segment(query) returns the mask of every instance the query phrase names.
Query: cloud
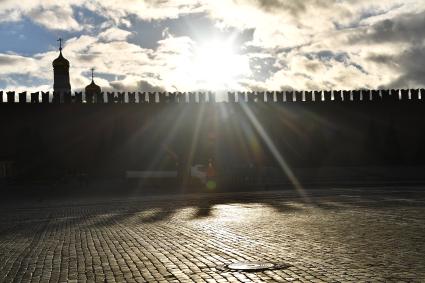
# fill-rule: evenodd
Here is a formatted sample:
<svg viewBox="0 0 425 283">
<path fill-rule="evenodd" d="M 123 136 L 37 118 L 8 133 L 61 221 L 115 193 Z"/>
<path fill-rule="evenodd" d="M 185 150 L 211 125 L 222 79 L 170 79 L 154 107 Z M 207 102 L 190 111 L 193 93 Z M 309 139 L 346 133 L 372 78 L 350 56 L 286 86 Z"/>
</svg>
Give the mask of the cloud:
<svg viewBox="0 0 425 283">
<path fill-rule="evenodd" d="M 64 6 L 52 6 L 45 8 L 40 6 L 29 11 L 26 15 L 28 17 L 33 21 L 49 29 L 58 30 L 78 31 L 83 29 L 83 26 L 79 24 L 76 20 L 73 15 L 73 11 L 71 7 L 66 5 Z"/>
<path fill-rule="evenodd" d="M 39 67 L 37 60 L 32 58 L 17 55 L 9 54 L 0 54 L 0 74 L 4 75 L 17 74 L 21 74 L 36 73 Z"/>
<path fill-rule="evenodd" d="M 34 22 L 48 29 L 57 30 L 62 30 L 77 31 L 82 29 L 82 27 L 75 19 L 73 11 L 73 7 L 80 5 L 82 1 L 76 0 L 65 1 L 58 5 L 57 1 L 49 0 L 45 1 L 37 0 L 22 0 L 18 1 L 8 0 L 0 1 L 0 18 L 4 21 L 18 21 L 25 17 Z"/>
<path fill-rule="evenodd" d="M 137 78 L 126 78 L 126 80 L 124 80 L 113 82 L 110 83 L 111 89 L 115 91 L 122 91 L 124 90 L 129 91 L 142 90 L 146 92 L 159 92 L 164 91 L 166 90 L 162 87 L 157 85 L 156 86 L 154 82 L 150 82 L 145 80 L 138 80 L 137 82 Z"/>
<path fill-rule="evenodd" d="M 404 88 L 409 87 L 413 88 L 420 87 L 425 87 L 425 46 L 416 46 L 407 50 L 396 57 L 391 59 L 390 62 L 394 62 L 395 65 L 399 66 L 400 70 L 400 76 L 388 84 L 388 87 L 395 88 Z"/>
<path fill-rule="evenodd" d="M 362 42 L 362 41 L 375 43 L 396 42 L 407 42 L 415 44 L 422 44 L 425 38 L 425 11 L 417 14 L 404 14 L 392 19 L 386 19 L 376 23 L 367 28 L 359 30 L 357 33 L 350 38 L 351 42 Z"/>
<path fill-rule="evenodd" d="M 53 0 L 22 0 L 18 1 L 12 0 L 2 0 L 0 3 L 0 22 L 5 22 L 18 21 L 25 17 L 30 20 L 50 30 L 76 31 L 85 30 L 90 30 L 91 26 L 82 24 L 76 18 L 75 9 L 85 9 L 103 17 L 108 21 L 118 25 L 124 25 L 128 27 L 131 25 L 127 18 L 133 16 L 143 20 L 158 20 L 172 18 L 177 18 L 181 15 L 200 12 L 200 6 L 197 1 L 187 0 L 169 0 L 171 1 L 163 0 L 158 1 L 154 0 L 141 1 L 137 0 L 124 0 L 120 1 L 110 0 L 70 0 L 58 2 Z"/>
<path fill-rule="evenodd" d="M 127 39 L 127 38 L 133 33 L 126 30 L 120 29 L 116 27 L 113 27 L 106 30 L 99 34 L 99 38 L 102 40 L 107 41 L 123 41 Z"/>
<path fill-rule="evenodd" d="M 103 77 L 96 78 L 96 82 L 103 88 L 116 90 L 120 88 L 128 90 L 146 88 L 153 90 L 172 89 L 185 87 L 191 90 L 194 86 L 187 78 L 183 80 L 171 79 L 179 74 L 182 61 L 191 53 L 191 46 L 193 42 L 187 37 L 170 37 L 162 40 L 156 50 L 146 49 L 122 40 L 114 40 L 111 36 L 109 41 L 105 41 L 103 36 L 98 37 L 83 35 L 67 40 L 64 44 L 63 54 L 70 62 L 70 76 L 73 89 L 81 89 L 91 81 L 87 75 L 90 68 L 95 67 L 98 74 Z M 37 77 L 47 81 L 51 87 L 52 83 L 52 62 L 58 55 L 58 51 L 48 51 L 31 57 L 9 54 L 0 54 L 0 73 L 9 77 L 14 74 L 24 76 Z M 18 85 L 13 81 L 9 80 L 4 88 L 12 88 Z"/>
<path fill-rule="evenodd" d="M 0 23 L 3 22 L 16 22 L 20 20 L 21 18 L 21 13 L 20 15 L 19 11 L 14 10 L 7 13 L 0 13 Z"/>
<path fill-rule="evenodd" d="M 128 0 L 70 0 L 59 4 L 52 0 L 23 0 L 19 1 L 3 0 L 0 4 L 0 21 L 18 21 L 26 17 L 49 30 L 72 32 L 66 43 L 64 53 L 71 63 L 72 84 L 83 87 L 88 82 L 87 71 L 94 66 L 102 77 L 97 80 L 102 86 L 112 88 L 137 88 L 179 90 L 186 90 L 205 87 L 200 83 L 194 81 L 191 60 L 199 47 L 189 25 L 186 34 L 177 36 L 166 25 L 188 20 L 188 15 L 193 14 L 209 18 L 218 30 L 234 34 L 249 30 L 253 32 L 252 38 L 242 41 L 239 55 L 244 60 L 249 60 L 251 70 L 238 77 L 230 87 L 245 89 L 285 88 L 290 89 L 359 88 L 368 87 L 372 88 L 389 86 L 412 87 L 425 85 L 425 76 L 422 70 L 425 42 L 425 2 L 418 0 L 386 0 L 372 2 L 368 0 L 216 0 L 148 0 L 144 1 Z M 51 61 L 58 55 L 51 49 L 31 57 L 18 54 L 0 54 L 0 74 L 29 74 L 43 79 L 50 83 L 52 74 Z M 146 36 L 143 29 L 135 31 L 135 20 L 143 22 L 142 27 L 161 25 L 162 37 L 152 48 L 143 48 L 134 39 L 137 35 Z M 86 20 L 83 11 L 93 13 L 93 20 Z M 211 34 L 205 34 L 206 41 Z"/>
</svg>

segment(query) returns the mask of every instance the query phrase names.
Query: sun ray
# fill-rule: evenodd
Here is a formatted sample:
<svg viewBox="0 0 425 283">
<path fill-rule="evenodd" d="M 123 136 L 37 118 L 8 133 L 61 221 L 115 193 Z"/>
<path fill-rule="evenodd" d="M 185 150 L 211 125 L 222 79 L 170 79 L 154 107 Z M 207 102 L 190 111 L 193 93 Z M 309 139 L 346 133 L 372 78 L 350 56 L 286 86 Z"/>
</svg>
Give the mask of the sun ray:
<svg viewBox="0 0 425 283">
<path fill-rule="evenodd" d="M 204 116 L 205 104 L 200 104 L 200 108 L 198 114 L 196 118 L 194 131 L 192 137 L 189 150 L 190 150 L 188 155 L 186 165 L 190 167 L 189 168 L 193 165 L 192 163 L 197 149 L 199 138 L 199 134 L 201 130 Z M 185 190 L 188 184 L 188 183 L 190 176 L 188 176 L 188 170 L 185 171 L 183 182 L 182 189 Z"/>
<path fill-rule="evenodd" d="M 251 122 L 255 129 L 263 140 L 282 170 L 287 176 L 293 185 L 299 195 L 303 198 L 306 203 L 310 203 L 310 199 L 306 192 L 288 164 L 280 153 L 276 146 L 271 139 L 264 128 L 249 108 L 246 103 L 242 102 L 241 106 L 248 118 Z"/>
</svg>

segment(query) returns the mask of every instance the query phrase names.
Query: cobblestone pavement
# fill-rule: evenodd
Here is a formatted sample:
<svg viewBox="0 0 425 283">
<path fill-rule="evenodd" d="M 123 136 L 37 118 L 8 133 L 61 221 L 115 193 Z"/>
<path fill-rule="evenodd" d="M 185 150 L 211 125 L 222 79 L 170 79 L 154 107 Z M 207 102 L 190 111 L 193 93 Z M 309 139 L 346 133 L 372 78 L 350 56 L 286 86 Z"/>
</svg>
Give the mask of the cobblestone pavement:
<svg viewBox="0 0 425 283">
<path fill-rule="evenodd" d="M 51 202 L 47 201 L 22 204 L 3 204 L 0 210 L 0 282 L 228 282 L 425 282 L 425 190 L 410 188 L 384 189 L 359 189 L 312 190 L 304 200 L 291 191 L 229 194 L 210 194 L 205 196 L 155 197 L 144 197 L 103 200 Z M 258 272 L 238 272 L 222 269 L 223 265 L 238 261 L 260 261 L 289 264 L 287 268 Z"/>
</svg>

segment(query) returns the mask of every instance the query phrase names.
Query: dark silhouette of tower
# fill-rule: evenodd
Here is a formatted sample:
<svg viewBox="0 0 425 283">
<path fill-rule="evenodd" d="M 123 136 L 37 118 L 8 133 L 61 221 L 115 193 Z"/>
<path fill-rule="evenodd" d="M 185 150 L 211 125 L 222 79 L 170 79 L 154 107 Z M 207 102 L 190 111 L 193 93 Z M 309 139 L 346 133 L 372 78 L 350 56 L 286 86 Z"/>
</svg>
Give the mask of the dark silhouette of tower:
<svg viewBox="0 0 425 283">
<path fill-rule="evenodd" d="M 92 69 L 92 80 L 90 84 L 86 86 L 85 91 L 86 97 L 86 101 L 90 103 L 91 102 L 96 102 L 94 101 L 95 99 L 97 103 L 101 101 L 98 101 L 100 96 L 101 96 L 101 90 L 100 86 L 96 85 L 94 81 L 94 69 Z"/>
<path fill-rule="evenodd" d="M 59 57 L 57 58 L 53 61 L 54 77 L 54 92 L 61 93 L 70 93 L 71 91 L 70 79 L 69 74 L 69 69 L 70 65 L 68 60 L 63 57 L 62 52 L 62 40 L 61 38 L 57 41 L 59 41 L 60 45 L 59 49 L 60 51 Z"/>
</svg>

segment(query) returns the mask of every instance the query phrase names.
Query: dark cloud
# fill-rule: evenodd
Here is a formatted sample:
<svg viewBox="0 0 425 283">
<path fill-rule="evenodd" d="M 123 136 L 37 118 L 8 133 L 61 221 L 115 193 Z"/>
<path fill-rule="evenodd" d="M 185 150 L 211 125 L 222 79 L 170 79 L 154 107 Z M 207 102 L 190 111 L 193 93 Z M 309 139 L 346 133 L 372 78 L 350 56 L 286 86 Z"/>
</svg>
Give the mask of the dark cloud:
<svg viewBox="0 0 425 283">
<path fill-rule="evenodd" d="M 290 1 L 270 0 L 257 0 L 258 4 L 263 8 L 269 11 L 272 11 L 278 9 L 286 10 L 290 12 L 292 14 L 297 14 L 300 12 L 305 11 L 306 8 L 305 3 L 307 1 Z"/>
<path fill-rule="evenodd" d="M 76 56 L 78 60 L 88 62 L 92 62 L 99 58 L 99 55 L 97 54 L 80 54 Z"/>
<path fill-rule="evenodd" d="M 137 84 L 138 89 L 143 89 L 145 91 L 154 91 L 152 92 L 164 91 L 164 89 L 163 87 L 155 86 L 146 81 L 140 80 Z"/>
<path fill-rule="evenodd" d="M 401 74 L 399 78 L 390 84 L 389 87 L 405 88 L 410 87 L 425 87 L 425 47 L 421 47 L 413 47 L 396 57 L 392 60 L 395 66 L 399 66 Z"/>
<path fill-rule="evenodd" d="M 241 86 L 246 88 L 250 90 L 248 91 L 267 91 L 268 89 L 260 84 L 259 82 L 254 81 L 250 81 L 248 82 L 240 82 Z"/>
<path fill-rule="evenodd" d="M 273 12 L 284 11 L 292 15 L 298 15 L 301 13 L 305 12 L 308 8 L 313 7 L 327 7 L 333 4 L 334 0 L 250 0 L 255 2 L 259 7 L 269 12 Z"/>
<path fill-rule="evenodd" d="M 394 56 L 385 54 L 371 54 L 373 55 L 369 55 L 366 59 L 375 63 L 387 65 L 393 64 L 394 62 Z"/>
<path fill-rule="evenodd" d="M 317 62 L 307 62 L 304 67 L 305 67 L 306 70 L 311 72 L 314 73 L 318 72 L 320 70 L 321 66 L 321 64 Z"/>
<path fill-rule="evenodd" d="M 0 54 L 0 66 L 5 65 L 3 66 L 8 66 L 13 65 L 20 62 L 24 61 L 26 59 L 16 56 L 4 55 Z"/>
<path fill-rule="evenodd" d="M 130 91 L 141 90 L 149 92 L 157 92 L 164 91 L 164 87 L 156 86 L 146 81 L 142 80 L 141 80 L 133 84 L 129 85 L 124 83 L 123 81 L 118 81 L 110 82 L 110 85 L 114 91 Z"/>
<path fill-rule="evenodd" d="M 393 19 L 389 19 L 379 22 L 372 26 L 365 32 L 358 31 L 356 35 L 350 38 L 351 43 L 357 42 L 362 43 L 405 43 L 409 46 L 398 54 L 393 55 L 374 53 L 365 58 L 372 62 L 394 69 L 394 71 L 400 74 L 396 80 L 387 85 L 381 87 L 401 88 L 414 87 L 421 87 L 425 86 L 425 47 L 423 43 L 425 39 L 425 11 L 417 14 L 404 14 Z"/>
<path fill-rule="evenodd" d="M 399 78 L 386 85 L 378 86 L 381 88 L 396 88 L 419 87 L 425 86 L 425 52 L 424 39 L 425 41 L 425 12 L 421 12 L 416 14 L 403 14 L 392 19 L 388 19 L 378 22 L 366 29 L 358 29 L 355 34 L 349 37 L 349 44 L 371 44 L 404 43 L 408 46 L 400 50 L 398 55 L 396 49 L 394 54 L 380 54 L 377 49 L 365 59 L 387 68 L 393 69 L 395 73 L 399 74 Z"/>
<path fill-rule="evenodd" d="M 355 34 L 350 37 L 350 43 L 360 43 L 364 42 L 375 43 L 398 42 L 408 42 L 418 44 L 422 42 L 425 38 L 425 11 L 417 14 L 404 14 L 397 17 L 398 18 L 384 20 L 377 23 L 365 30 L 360 28 Z"/>
</svg>

